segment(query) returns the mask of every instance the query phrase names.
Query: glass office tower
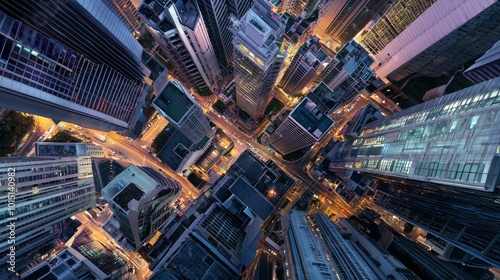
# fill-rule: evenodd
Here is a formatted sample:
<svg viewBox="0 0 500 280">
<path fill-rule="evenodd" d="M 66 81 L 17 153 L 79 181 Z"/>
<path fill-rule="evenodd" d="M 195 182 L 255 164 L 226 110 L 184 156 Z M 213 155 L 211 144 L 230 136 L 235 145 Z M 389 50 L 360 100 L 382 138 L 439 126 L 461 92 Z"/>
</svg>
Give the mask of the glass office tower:
<svg viewBox="0 0 500 280">
<path fill-rule="evenodd" d="M 500 78 L 497 78 L 424 103 L 402 111 L 366 126 L 360 137 L 350 145 L 345 145 L 340 152 L 340 158 L 330 164 L 330 169 L 349 169 L 400 178 L 484 191 L 493 191 L 500 183 Z"/>
<path fill-rule="evenodd" d="M 95 190 L 90 157 L 46 157 L 42 158 L 34 157 L 29 158 L 8 157 L 0 159 L 0 225 L 1 223 L 0 240 L 1 266 L 7 265 L 8 255 L 10 248 L 13 244 L 8 242 L 10 234 L 9 223 L 15 221 L 15 246 L 16 270 L 20 269 L 52 248 L 61 232 L 63 221 L 78 213 L 95 207 Z M 15 183 L 15 202 L 10 198 L 9 182 Z M 8 206 L 8 202 L 14 202 L 14 207 Z M 14 177 L 14 181 L 8 179 Z"/>
<path fill-rule="evenodd" d="M 254 6 L 245 14 L 241 20 L 233 23 L 231 30 L 233 33 L 235 80 L 236 90 L 236 105 L 256 120 L 263 116 L 266 106 L 270 100 L 273 87 L 285 58 L 284 52 L 280 49 L 283 38 L 284 28 L 284 19 L 278 15 L 271 11 L 271 7 L 263 0 L 256 0 Z"/>
<path fill-rule="evenodd" d="M 143 50 L 122 21 L 101 1 L 55 1 L 2 1 L 0 5 L 0 107 L 27 112 L 52 118 L 56 121 L 63 120 L 105 131 L 131 129 L 140 133 L 142 126 L 138 121 L 141 117 L 146 93 L 145 78 L 151 72 L 140 62 Z"/>
</svg>

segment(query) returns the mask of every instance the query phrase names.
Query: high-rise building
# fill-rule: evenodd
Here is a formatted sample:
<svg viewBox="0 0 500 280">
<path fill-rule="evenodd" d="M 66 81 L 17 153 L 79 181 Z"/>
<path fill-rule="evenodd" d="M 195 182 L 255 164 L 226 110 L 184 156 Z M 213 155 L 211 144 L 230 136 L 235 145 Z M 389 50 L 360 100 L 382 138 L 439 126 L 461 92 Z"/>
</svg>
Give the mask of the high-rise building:
<svg viewBox="0 0 500 280">
<path fill-rule="evenodd" d="M 158 96 L 154 99 L 153 104 L 156 110 L 176 128 L 193 142 L 197 143 L 206 137 L 210 137 L 214 134 L 214 130 L 210 125 L 210 121 L 199 106 L 182 85 L 175 81 L 169 81 L 160 92 Z"/>
<path fill-rule="evenodd" d="M 287 279 L 316 279 L 320 280 L 335 279 L 336 268 L 333 263 L 326 258 L 330 258 L 326 248 L 319 243 L 305 217 L 303 212 L 292 210 L 282 218 L 282 226 L 284 241 L 284 248 L 283 257 L 285 265 L 284 269 L 287 275 Z"/>
<path fill-rule="evenodd" d="M 163 175 L 149 167 L 139 167 L 131 165 L 111 181 L 101 192 L 103 196 L 108 202 L 112 211 L 117 218 L 120 225 L 120 229 L 131 245 L 137 249 L 141 248 L 164 224 L 173 212 L 172 206 L 177 197 L 181 194 L 181 185 L 176 181 L 170 178 L 165 178 Z"/>
<path fill-rule="evenodd" d="M 151 26 L 153 32 L 158 39 L 157 41 L 159 45 L 176 67 L 179 74 L 185 77 L 188 86 L 194 88 L 200 92 L 209 90 L 214 92 L 218 87 L 220 71 L 215 52 L 209 37 L 209 34 L 204 22 L 205 21 L 197 5 L 195 0 L 184 1 L 182 0 L 174 1 L 144 1 L 139 8 L 139 11 Z"/>
<path fill-rule="evenodd" d="M 402 32 L 429 7 L 438 0 L 398 0 L 377 22 L 367 33 L 363 35 L 360 44 L 364 46 L 367 51 L 374 55 L 378 54 L 382 49 Z"/>
<path fill-rule="evenodd" d="M 475 61 L 475 63 L 462 73 L 463 75 L 474 83 L 477 84 L 500 76 L 500 40 L 491 48 L 485 54 Z"/>
<path fill-rule="evenodd" d="M 302 91 L 314 77 L 322 65 L 323 62 L 329 58 L 327 54 L 322 49 L 319 40 L 316 36 L 313 36 L 308 39 L 299 49 L 284 74 L 279 84 L 287 94 L 297 94 L 302 92 Z"/>
<path fill-rule="evenodd" d="M 392 81 L 399 81 L 414 73 L 418 73 L 433 77 L 437 77 L 452 70 L 457 69 L 466 62 L 483 54 L 497 42 L 500 37 L 500 2 L 493 0 L 478 1 L 474 0 L 461 0 L 457 1 L 447 0 L 438 0 L 381 50 L 375 57 L 374 69 L 378 77 Z"/>
<path fill-rule="evenodd" d="M 133 5 L 131 0 L 102 0 L 108 7 L 110 9 L 115 12 L 115 13 L 127 26 L 130 31 L 134 36 L 139 36 L 140 32 L 143 22 L 137 9 Z"/>
<path fill-rule="evenodd" d="M 334 224 L 325 214 L 314 214 L 312 218 L 314 225 L 318 227 L 322 241 L 324 242 L 336 266 L 337 273 L 345 279 L 390 279 L 413 280 L 420 279 L 393 256 L 373 242 L 369 237 L 359 230 L 355 223 L 343 218 L 337 218 Z"/>
<path fill-rule="evenodd" d="M 334 100 L 336 103 L 335 107 L 348 102 L 358 93 L 369 85 L 374 76 L 374 72 L 370 67 L 374 60 L 363 47 L 353 40 L 343 46 L 330 63 L 324 69 L 319 76 L 318 81 L 327 85 L 333 92 L 329 99 Z"/>
<path fill-rule="evenodd" d="M 263 0 L 255 0 L 254 5 L 239 21 L 235 21 L 231 28 L 233 34 L 235 78 L 236 92 L 236 105 L 256 120 L 263 116 L 266 106 L 270 100 L 273 87 L 284 61 L 285 54 L 281 51 L 280 46 L 282 42 L 284 29 L 284 19 L 280 16 L 272 11 L 270 6 Z"/>
<path fill-rule="evenodd" d="M 500 141 L 500 105 L 500 77 L 485 82 L 404 110 L 366 126 L 358 139 L 342 148 L 337 159 L 330 164 L 331 169 L 347 169 L 385 175 L 403 179 L 408 179 L 476 190 L 493 191 L 500 183 L 500 159 L 498 145 Z"/>
<path fill-rule="evenodd" d="M 458 248 L 462 252 L 454 253 L 453 258 L 457 259 L 465 265 L 484 265 L 481 260 L 494 267 L 500 266 L 500 241 L 498 240 L 500 212 L 498 205 L 500 201 L 500 195 L 482 191 L 470 190 L 459 187 L 452 187 L 434 183 L 432 179 L 428 181 L 402 180 L 396 177 L 382 175 L 373 173 L 372 176 L 377 179 L 376 192 L 372 199 L 373 204 L 409 223 L 422 229 L 434 236 L 444 241 L 444 251 L 453 250 L 453 246 Z"/>
<path fill-rule="evenodd" d="M 157 152 L 157 157 L 159 158 L 172 169 L 178 172 L 185 170 L 196 162 L 208 148 L 211 145 L 216 129 L 210 125 L 210 121 L 199 106 L 186 91 L 182 85 L 175 81 L 169 81 L 163 88 L 153 102 L 153 105 L 160 114 L 169 121 L 169 125 L 174 126 L 171 128 L 167 127 L 168 133 L 168 139 L 164 146 Z"/>
<path fill-rule="evenodd" d="M 270 136 L 269 143 L 280 153 L 284 155 L 312 145 L 317 142 L 326 135 L 334 123 L 321 107 L 320 107 L 308 98 L 306 96 L 294 109 L 289 115 L 277 128 Z"/>
<path fill-rule="evenodd" d="M 220 68 L 226 68 L 232 64 L 233 48 L 231 41 L 232 41 L 232 35 L 229 29 L 230 23 L 230 13 L 226 1 L 216 0 L 198 0 L 197 2 L 200 11 L 203 17 L 206 28 L 217 58 Z"/>
<path fill-rule="evenodd" d="M 89 144 L 83 143 L 66 143 L 44 142 L 34 142 L 35 157 L 67 157 L 84 156 L 97 157 L 101 158 L 104 157 L 103 147 L 98 145 Z"/>
<path fill-rule="evenodd" d="M 1 21 L 0 42 L 1 56 L 0 106 L 52 118 L 56 121 L 63 120 L 102 130 L 120 130 L 129 129 L 138 134 L 142 129 L 143 106 L 148 87 L 144 84 L 150 72 L 141 61 L 143 50 L 122 21 L 101 1 L 63 1 L 55 0 L 42 2 L 1 2 L 0 7 Z"/>
<path fill-rule="evenodd" d="M 276 269 L 276 261 L 274 257 L 267 251 L 263 249 L 258 249 L 254 260 L 246 272 L 246 275 L 242 278 L 245 280 L 258 280 L 275 279 L 277 278 Z"/>
<path fill-rule="evenodd" d="M 252 0 L 225 0 L 228 6 L 228 10 L 229 14 L 236 16 L 236 18 L 241 19 L 244 15 L 251 7 L 252 6 L 254 1 Z"/>
<path fill-rule="evenodd" d="M 180 279 L 235 279 L 241 273 L 242 267 L 241 257 L 247 235 L 245 228 L 247 223 L 231 213 L 220 204 L 206 197 L 202 196 L 182 215 L 173 220 L 168 224 L 160 241 L 166 249 L 156 247 L 164 253 L 158 260 L 153 263 L 155 274 L 168 272 L 175 275 Z M 153 249 L 152 254 L 158 253 Z"/>
<path fill-rule="evenodd" d="M 330 37 L 342 45 L 353 39 L 360 30 L 387 4 L 388 0 L 343 0 L 339 1 L 332 0 L 325 5 L 324 10 L 320 12 L 321 16 L 320 16 L 318 24 L 316 28 L 315 33 L 321 40 L 328 41 Z"/>
<path fill-rule="evenodd" d="M 7 241 L 12 234 L 8 226 L 12 220 L 15 224 L 15 246 L 16 270 L 22 269 L 33 260 L 51 250 L 62 228 L 62 221 L 82 211 L 89 210 L 95 206 L 95 192 L 90 157 L 34 158 L 22 158 L 11 157 L 0 159 L 0 183 L 2 192 L 1 199 L 3 205 L 1 222 L 4 226 L 0 234 L 0 248 L 2 265 L 8 263 L 10 248 L 14 244 Z M 15 186 L 14 192 L 10 187 Z M 13 195 L 15 200 L 9 197 Z"/>
</svg>

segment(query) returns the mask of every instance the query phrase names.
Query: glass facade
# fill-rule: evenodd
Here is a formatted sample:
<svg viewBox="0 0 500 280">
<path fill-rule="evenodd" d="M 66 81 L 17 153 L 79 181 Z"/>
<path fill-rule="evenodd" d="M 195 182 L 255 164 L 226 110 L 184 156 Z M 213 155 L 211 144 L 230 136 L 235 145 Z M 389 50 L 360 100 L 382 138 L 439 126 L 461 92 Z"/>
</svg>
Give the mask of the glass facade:
<svg viewBox="0 0 500 280">
<path fill-rule="evenodd" d="M 70 158 L 0 158 L 0 189 L 3 193 L 0 197 L 0 224 L 2 225 L 0 233 L 0 251 L 2 255 L 1 260 L 5 263 L 9 249 L 12 245 L 8 243 L 10 217 L 7 197 L 9 190 L 9 170 L 15 169 L 15 213 L 16 237 L 15 241 L 16 249 L 16 258 L 22 261 L 22 255 L 36 253 L 44 242 L 48 242 L 47 237 L 52 238 L 58 233 L 54 225 L 82 211 L 95 207 L 95 191 L 90 157 Z"/>
<path fill-rule="evenodd" d="M 361 43 L 371 54 L 377 54 L 391 41 L 404 30 L 431 5 L 437 0 L 400 0 L 393 5 L 373 27 L 373 28 L 364 35 Z"/>
<path fill-rule="evenodd" d="M 346 145 L 340 153 L 344 159 L 331 163 L 331 168 L 345 168 L 411 179 L 480 190 L 491 191 L 499 184 L 500 158 L 499 154 L 500 132 L 500 78 L 491 80 L 413 107 L 366 126 L 360 137 L 354 141 L 352 145 Z"/>
<path fill-rule="evenodd" d="M 495 267 L 500 266 L 500 226 L 498 222 L 500 215 L 498 204 L 500 195 L 456 187 L 443 186 L 427 182 L 421 182 L 410 180 L 403 180 L 372 174 L 376 178 L 380 180 L 376 185 L 376 192 L 373 198 L 373 204 L 412 224 L 421 228 L 435 236 L 486 262 Z"/>
<path fill-rule="evenodd" d="M 254 5 L 237 24 L 233 24 L 231 28 L 233 35 L 236 96 L 236 102 L 237 106 L 247 113 L 254 119 L 259 119 L 264 113 L 266 107 L 271 97 L 272 89 L 277 78 L 285 57 L 283 52 L 280 48 L 283 39 L 284 27 L 284 19 L 271 11 L 271 7 L 266 3 L 262 1 L 256 1 Z"/>
<path fill-rule="evenodd" d="M 57 120 L 61 119 L 104 130 L 121 130 L 135 127 L 135 123 L 140 114 L 144 98 L 144 78 L 148 71 L 140 62 L 141 47 L 126 28 L 112 12 L 105 7 L 84 7 L 74 3 L 66 8 L 72 11 L 84 11 L 88 8 L 91 14 L 95 9 L 105 8 L 101 14 L 113 15 L 105 23 L 101 23 L 103 15 L 84 15 L 89 23 L 86 30 L 83 25 L 71 30 L 66 26 L 79 18 L 74 16 L 69 19 L 62 9 L 58 14 L 59 22 L 48 22 L 43 25 L 29 17 L 30 12 L 23 13 L 16 9 L 17 3 L 9 3 L 13 5 L 0 5 L 0 72 L 2 99 L 2 107 L 43 115 Z M 39 7 L 38 17 L 49 11 Z M 109 37 L 108 31 L 113 33 L 116 38 Z M 106 42 L 100 40 L 105 33 Z M 108 29 L 98 33 L 103 27 Z M 111 39 L 122 40 L 117 42 Z M 79 37 L 74 39 L 76 33 Z M 16 17 L 11 17 L 12 12 Z M 93 36 L 88 36 L 91 31 Z"/>
</svg>

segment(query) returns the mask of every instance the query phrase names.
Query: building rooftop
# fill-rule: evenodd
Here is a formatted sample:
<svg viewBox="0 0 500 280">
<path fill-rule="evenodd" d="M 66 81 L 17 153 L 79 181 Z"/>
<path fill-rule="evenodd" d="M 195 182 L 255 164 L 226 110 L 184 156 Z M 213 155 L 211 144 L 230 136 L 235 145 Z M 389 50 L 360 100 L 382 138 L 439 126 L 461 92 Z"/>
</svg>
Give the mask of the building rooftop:
<svg viewBox="0 0 500 280">
<path fill-rule="evenodd" d="M 297 106 L 291 113 L 291 117 L 307 130 L 311 134 L 317 138 L 321 138 L 329 129 L 333 125 L 333 121 L 327 115 L 323 114 L 323 112 L 313 101 L 306 97 Z"/>
<path fill-rule="evenodd" d="M 199 14 L 197 9 L 193 3 L 189 0 L 190 1 L 177 1 L 176 6 L 179 12 L 179 16 L 181 21 L 184 25 L 192 30 L 194 30 L 199 17 Z"/>
<path fill-rule="evenodd" d="M 240 155 L 231 168 L 233 171 L 234 167 L 238 167 L 242 170 L 247 179 L 254 184 L 258 181 L 262 174 L 264 170 L 264 165 L 248 151 L 246 151 Z"/>
<path fill-rule="evenodd" d="M 194 104 L 187 96 L 185 91 L 179 87 L 181 86 L 169 81 L 159 95 L 155 99 L 153 103 L 162 115 L 168 116 L 176 122 L 179 122 L 182 118 L 187 112 Z"/>
<path fill-rule="evenodd" d="M 230 191 L 256 214 L 264 221 L 271 213 L 274 209 L 274 206 L 260 193 L 250 184 L 247 180 L 240 176 L 232 185 L 230 188 Z"/>
<path fill-rule="evenodd" d="M 179 131 L 172 127 L 173 128 L 169 128 L 174 131 L 169 139 L 157 154 L 157 157 L 175 171 L 178 168 L 187 154 L 185 150 L 190 148 L 193 144 L 193 142 Z"/>
<path fill-rule="evenodd" d="M 130 201 L 134 200 L 139 201 L 145 193 L 137 187 L 134 183 L 130 183 L 130 184 L 126 186 L 124 190 L 122 191 L 113 199 L 115 203 L 119 205 L 120 207 L 126 211 L 130 210 L 129 209 L 128 205 Z"/>
<path fill-rule="evenodd" d="M 333 95 L 333 91 L 324 83 L 322 82 L 316 86 L 308 95 L 307 97 L 313 101 L 323 112 L 327 112 L 329 109 L 334 107 L 334 106 L 340 99 Z"/>
</svg>

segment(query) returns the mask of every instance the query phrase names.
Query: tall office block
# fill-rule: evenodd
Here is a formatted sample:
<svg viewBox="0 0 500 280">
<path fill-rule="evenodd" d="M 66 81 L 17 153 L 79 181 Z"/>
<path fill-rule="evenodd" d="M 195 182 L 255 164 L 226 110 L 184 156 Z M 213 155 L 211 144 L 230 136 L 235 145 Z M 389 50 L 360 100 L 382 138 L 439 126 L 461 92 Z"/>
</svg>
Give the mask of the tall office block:
<svg viewBox="0 0 500 280">
<path fill-rule="evenodd" d="M 172 204 L 181 195 L 181 185 L 173 179 L 164 177 L 163 175 L 149 167 L 138 167 L 131 165 L 111 181 L 102 191 L 102 195 L 108 202 L 114 214 L 117 218 L 120 224 L 120 229 L 131 245 L 138 249 L 144 245 L 169 218 L 173 211 Z"/>
<path fill-rule="evenodd" d="M 220 70 L 218 65 L 217 58 L 204 22 L 205 20 L 199 10 L 195 0 L 184 1 L 182 0 L 174 1 L 144 1 L 139 8 L 139 11 L 151 26 L 159 40 L 157 40 L 160 46 L 168 56 L 172 63 L 174 63 L 179 73 L 186 78 L 186 82 L 192 87 L 201 92 L 206 90 L 215 91 L 218 87 Z"/>
<path fill-rule="evenodd" d="M 134 36 L 139 36 L 140 32 L 143 22 L 138 11 L 134 6 L 130 0 L 103 0 L 104 3 L 125 23 L 130 31 Z"/>
<path fill-rule="evenodd" d="M 153 105 L 160 114 L 169 121 L 169 125 L 174 127 L 168 128 L 166 132 L 168 139 L 163 147 L 156 152 L 159 159 L 177 173 L 187 169 L 195 163 L 211 145 L 213 136 L 216 131 L 215 127 L 212 127 L 209 120 L 197 103 L 195 102 L 182 85 L 175 81 L 168 81 L 161 90 L 159 94 L 153 101 Z"/>
<path fill-rule="evenodd" d="M 336 266 L 336 270 L 338 274 L 343 276 L 343 279 L 389 279 L 412 280 L 420 279 L 393 256 L 383 249 L 378 246 L 367 236 L 362 233 L 356 224 L 347 219 L 337 218 L 334 224 L 325 214 L 314 214 L 311 218 L 321 234 L 321 239 L 325 244 Z"/>
<path fill-rule="evenodd" d="M 379 180 L 376 187 L 376 192 L 372 200 L 374 204 L 409 223 L 421 228 L 436 237 L 446 242 L 446 251 L 449 247 L 455 246 L 463 251 L 455 255 L 454 259 L 461 258 L 462 263 L 471 264 L 478 263 L 476 258 L 496 267 L 500 266 L 500 242 L 498 235 L 500 228 L 498 221 L 500 217 L 500 211 L 498 207 L 500 195 L 496 194 L 437 184 L 432 181 L 402 180 L 398 178 L 379 174 L 371 174 Z"/>
<path fill-rule="evenodd" d="M 334 58 L 324 69 L 319 76 L 318 81 L 327 85 L 333 92 L 331 98 L 329 99 L 336 100 L 337 105 L 347 103 L 370 83 L 374 76 L 374 72 L 370 67 L 374 60 L 361 45 L 352 40 L 341 48 Z"/>
<path fill-rule="evenodd" d="M 322 62 L 328 59 L 328 55 L 322 50 L 319 40 L 316 36 L 313 36 L 308 39 L 299 49 L 283 76 L 279 84 L 287 94 L 294 94 L 301 93 L 303 90 L 313 78 L 322 65 Z"/>
<path fill-rule="evenodd" d="M 334 123 L 324 111 L 312 101 L 309 98 L 305 97 L 270 136 L 269 143 L 282 154 L 284 155 L 308 146 L 312 145 L 320 140 L 330 129 Z"/>
<path fill-rule="evenodd" d="M 205 25 L 220 67 L 225 68 L 232 65 L 233 47 L 231 43 L 232 39 L 232 35 L 229 29 L 230 23 L 230 13 L 226 1 L 214 0 L 198 0 L 197 3 L 204 20 Z"/>
<path fill-rule="evenodd" d="M 63 1 L 55 0 L 40 2 L 7 1 L 0 4 L 1 21 L 0 36 L 1 59 L 0 106 L 53 118 L 55 121 L 63 120 L 102 130 L 119 130 L 130 129 L 136 133 L 142 129 L 141 117 L 146 93 L 145 78 L 151 72 L 140 62 L 143 50 L 139 43 L 134 39 L 125 25 L 102 1 Z"/>
<path fill-rule="evenodd" d="M 240 19 L 244 16 L 247 11 L 252 7 L 254 0 L 225 0 L 228 6 L 228 12 L 233 15 Z"/>
<path fill-rule="evenodd" d="M 480 83 L 500 76 L 500 41 L 499 41 L 482 56 L 471 66 L 467 70 L 463 72 L 463 75 L 474 83 Z"/>
<path fill-rule="evenodd" d="M 252 263 L 247 269 L 246 274 L 243 278 L 245 280 L 257 280 L 276 279 L 277 275 L 276 274 L 276 261 L 274 257 L 267 251 L 263 249 L 257 249 L 256 257 Z"/>
<path fill-rule="evenodd" d="M 447 0 L 438 0 L 425 11 L 402 32 L 375 55 L 374 69 L 378 77 L 393 81 L 399 81 L 414 73 L 419 73 L 433 77 L 437 77 L 452 70 L 457 69 L 464 63 L 483 54 L 497 42 L 500 37 L 500 2 L 493 0 L 478 1 L 474 0 L 461 0 L 457 1 Z"/>
<path fill-rule="evenodd" d="M 240 21 L 234 22 L 231 28 L 233 34 L 235 78 L 236 92 L 236 103 L 238 107 L 247 113 L 256 120 L 263 116 L 266 107 L 271 97 L 272 90 L 284 60 L 284 53 L 280 50 L 284 29 L 284 19 L 271 11 L 271 7 L 263 0 L 255 0 L 254 6 L 244 15 Z"/>
<path fill-rule="evenodd" d="M 8 243 L 10 231 L 7 226 L 15 217 L 15 244 L 16 270 L 21 269 L 37 257 L 51 250 L 61 230 L 60 222 L 82 211 L 88 210 L 95 207 L 95 192 L 90 157 L 38 158 L 19 158 L 11 157 L 0 159 L 0 188 L 2 192 L 1 199 L 2 203 L 1 218 L 2 230 L 0 234 L 0 248 L 2 265 L 7 264 L 9 249 L 13 244 Z M 15 207 L 10 207 L 7 203 L 13 199 L 8 199 L 9 176 L 15 179 Z M 14 215 L 9 215 L 9 211 L 13 211 Z"/>
<path fill-rule="evenodd" d="M 332 279 L 336 279 L 335 273 L 336 269 L 335 264 L 326 258 L 330 258 L 326 248 L 320 244 L 312 231 L 303 213 L 295 210 L 291 210 L 287 215 L 282 218 L 282 227 L 284 239 L 284 244 L 285 252 L 283 252 L 283 257 L 285 265 L 284 268 L 287 274 L 287 279 Z"/>
<path fill-rule="evenodd" d="M 211 137 L 214 133 L 208 118 L 203 112 L 201 108 L 190 95 L 182 85 L 175 81 L 169 81 L 163 88 L 157 97 L 153 100 L 153 105 L 158 112 L 169 121 L 170 124 L 172 125 L 187 137 L 193 142 L 197 143 L 205 137 Z"/>
<path fill-rule="evenodd" d="M 383 7 L 387 4 L 388 0 L 345 0 L 338 1 L 330 0 L 330 2 L 325 6 L 323 11 L 320 12 L 321 16 L 315 31 L 315 34 L 323 40 L 327 41 L 330 37 L 342 44 L 346 43 L 352 39 Z"/>
<path fill-rule="evenodd" d="M 500 140 L 500 90 L 500 77 L 415 106 L 365 126 L 361 136 L 350 145 L 344 146 L 338 161 L 331 163 L 331 169 L 344 168 L 395 177 L 477 190 L 492 191 L 500 184 L 500 159 L 498 147 Z"/>
<path fill-rule="evenodd" d="M 371 30 L 364 34 L 360 43 L 360 44 L 364 46 L 366 50 L 375 55 L 379 53 L 382 49 L 402 32 L 430 6 L 438 0 L 400 0 L 395 3 L 392 6 L 376 23 Z"/>
<path fill-rule="evenodd" d="M 199 106 L 186 91 L 182 85 L 175 81 L 169 81 L 163 88 L 158 95 L 153 101 L 153 105 L 161 115 L 169 121 L 173 128 L 169 129 L 169 138 L 165 145 L 157 152 L 157 156 L 174 171 L 179 172 L 188 168 L 196 162 L 208 148 L 215 133 L 216 129 L 210 125 L 210 121 Z"/>
</svg>

